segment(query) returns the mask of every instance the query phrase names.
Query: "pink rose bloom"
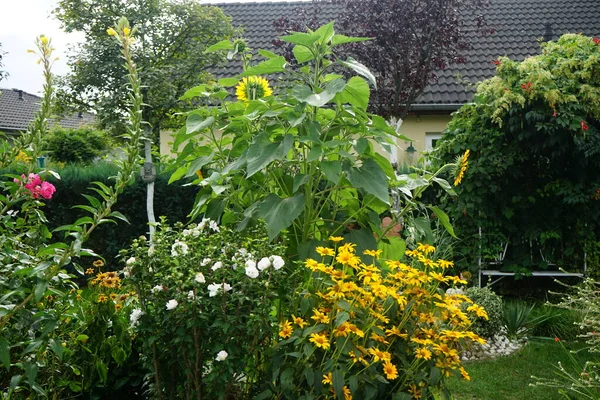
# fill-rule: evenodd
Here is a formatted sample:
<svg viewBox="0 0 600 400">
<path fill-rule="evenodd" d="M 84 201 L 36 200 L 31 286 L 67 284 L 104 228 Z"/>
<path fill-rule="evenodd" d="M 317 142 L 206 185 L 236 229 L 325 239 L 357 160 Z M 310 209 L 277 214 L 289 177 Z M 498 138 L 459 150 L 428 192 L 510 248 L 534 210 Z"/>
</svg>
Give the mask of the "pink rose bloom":
<svg viewBox="0 0 600 400">
<path fill-rule="evenodd" d="M 34 186 L 40 185 L 42 182 L 41 177 L 40 179 L 39 175 L 32 173 L 31 172 L 28 176 L 28 183 L 33 185 Z"/>
<path fill-rule="evenodd" d="M 43 198 L 47 199 L 51 199 L 56 190 L 55 186 L 48 182 L 45 181 L 41 183 L 41 187 L 39 189 L 39 193 Z"/>
</svg>

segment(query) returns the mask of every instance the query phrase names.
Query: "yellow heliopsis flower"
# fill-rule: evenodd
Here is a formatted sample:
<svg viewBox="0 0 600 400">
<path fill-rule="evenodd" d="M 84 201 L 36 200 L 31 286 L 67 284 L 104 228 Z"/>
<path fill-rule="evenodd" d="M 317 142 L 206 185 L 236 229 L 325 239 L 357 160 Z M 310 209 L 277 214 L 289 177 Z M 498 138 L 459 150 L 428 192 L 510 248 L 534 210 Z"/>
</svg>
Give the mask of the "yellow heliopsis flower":
<svg viewBox="0 0 600 400">
<path fill-rule="evenodd" d="M 330 371 L 326 376 L 324 373 L 322 383 L 331 385 L 332 383 L 333 377 L 332 379 L 332 374 Z"/>
<path fill-rule="evenodd" d="M 326 350 L 330 348 L 330 344 L 327 337 L 323 334 L 319 334 L 315 333 L 310 335 L 309 343 L 310 342 L 314 344 L 318 347 L 323 349 Z"/>
<path fill-rule="evenodd" d="M 343 237 L 335 236 L 331 236 L 328 238 L 331 242 L 332 241 L 336 243 L 342 241 L 343 241 Z"/>
<path fill-rule="evenodd" d="M 19 162 L 27 163 L 31 161 L 32 159 L 31 157 L 27 155 L 28 154 L 23 151 L 21 149 L 15 158 L 16 161 Z"/>
<path fill-rule="evenodd" d="M 292 334 L 293 333 L 293 329 L 291 323 L 288 321 L 286 321 L 281 324 L 281 329 L 279 333 L 279 336 L 285 339 L 285 338 L 289 338 Z"/>
<path fill-rule="evenodd" d="M 396 366 L 391 363 L 392 362 L 386 361 L 384 365 L 383 366 L 383 370 L 386 376 L 386 379 L 393 380 L 397 378 L 398 376 L 398 372 Z"/>
<path fill-rule="evenodd" d="M 244 77 L 236 87 L 236 95 L 238 100 L 241 101 L 247 102 L 251 100 L 255 100 L 266 97 L 271 96 L 273 92 L 269 85 L 269 82 L 265 78 L 257 76 L 252 76 L 248 77 Z"/>
<path fill-rule="evenodd" d="M 456 172 L 456 177 L 454 182 L 454 186 L 458 186 L 462 181 L 463 179 L 468 166 L 468 159 L 470 152 L 470 150 L 466 150 L 464 154 L 458 159 L 457 160 L 456 164 L 457 164 L 456 168 L 457 174 Z"/>
<path fill-rule="evenodd" d="M 114 28 L 111 27 L 107 29 L 107 34 L 111 36 L 118 36 L 117 32 L 116 31 Z"/>
<path fill-rule="evenodd" d="M 321 246 L 317 246 L 319 247 L 316 247 L 316 252 L 322 256 L 333 256 L 335 253 L 333 249 Z"/>
</svg>

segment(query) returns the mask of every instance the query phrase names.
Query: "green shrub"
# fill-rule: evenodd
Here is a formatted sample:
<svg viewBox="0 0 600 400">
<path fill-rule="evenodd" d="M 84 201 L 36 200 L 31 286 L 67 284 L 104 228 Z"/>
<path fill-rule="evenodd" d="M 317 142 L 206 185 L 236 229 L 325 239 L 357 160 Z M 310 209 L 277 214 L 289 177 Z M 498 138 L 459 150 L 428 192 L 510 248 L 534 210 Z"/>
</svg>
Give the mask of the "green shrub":
<svg viewBox="0 0 600 400">
<path fill-rule="evenodd" d="M 504 303 L 503 317 L 508 336 L 512 338 L 516 338 L 528 335 L 535 324 L 533 320 L 532 313 L 535 306 L 531 304 L 528 304 L 522 301 L 512 301 Z"/>
<path fill-rule="evenodd" d="M 484 308 L 487 312 L 489 319 L 479 318 L 473 323 L 472 330 L 477 334 L 485 338 L 489 338 L 500 332 L 503 325 L 503 302 L 502 298 L 490 289 L 486 287 L 482 288 L 471 287 L 466 290 L 466 295 L 476 303 Z"/>
<path fill-rule="evenodd" d="M 532 335 L 535 336 L 558 338 L 562 340 L 576 340 L 580 332 L 579 325 L 582 320 L 582 313 L 576 310 L 562 309 L 550 304 L 545 304 L 534 308 L 532 314 L 532 320 L 536 323 L 532 330 Z"/>
<path fill-rule="evenodd" d="M 90 128 L 70 129 L 65 129 L 59 128 L 52 130 L 45 140 L 45 147 L 53 161 L 67 164 L 74 163 L 87 164 L 91 163 L 94 159 L 103 155 L 111 148 L 110 138 L 103 131 L 95 130 Z"/>
</svg>

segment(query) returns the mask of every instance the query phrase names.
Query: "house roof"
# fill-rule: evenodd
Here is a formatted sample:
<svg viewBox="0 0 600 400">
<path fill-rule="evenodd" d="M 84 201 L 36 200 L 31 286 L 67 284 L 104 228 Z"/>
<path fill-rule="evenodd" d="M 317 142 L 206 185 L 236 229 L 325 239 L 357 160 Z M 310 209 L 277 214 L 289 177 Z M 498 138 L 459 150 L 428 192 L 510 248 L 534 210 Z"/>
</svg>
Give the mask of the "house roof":
<svg viewBox="0 0 600 400">
<path fill-rule="evenodd" d="M 41 97 L 16 89 L 0 89 L 0 131 L 9 132 L 13 132 L 26 131 L 29 125 L 33 120 L 36 113 L 40 107 Z M 64 117 L 56 123 L 64 128 L 77 128 L 88 125 L 94 124 L 95 120 L 94 115 L 87 113 L 83 113 Z M 50 120 L 50 127 L 55 123 Z"/>
<path fill-rule="evenodd" d="M 439 72 L 437 82 L 431 83 L 425 90 L 422 96 L 413 106 L 412 110 L 452 110 L 469 101 L 474 93 L 476 83 L 494 75 L 496 66 L 491 62 L 501 56 L 507 56 L 512 59 L 520 61 L 540 52 L 539 39 L 544 36 L 548 25 L 551 29 L 553 40 L 565 33 L 582 33 L 589 36 L 600 36 L 600 0 L 490 0 L 490 5 L 482 11 L 489 26 L 495 29 L 495 33 L 484 37 L 473 31 L 469 33 L 471 49 L 465 52 L 466 63 L 449 66 L 446 70 Z M 260 3 L 233 3 L 215 4 L 223 9 L 225 13 L 231 16 L 233 25 L 245 27 L 243 35 L 254 49 L 274 50 L 272 42 L 277 36 L 272 22 L 284 15 L 293 16 L 298 7 L 310 7 L 311 2 L 262 2 Z M 334 3 L 320 2 L 322 23 L 334 20 L 340 13 L 343 6 Z M 237 64 L 230 63 L 217 71 L 219 77 L 232 76 L 242 72 Z"/>
</svg>

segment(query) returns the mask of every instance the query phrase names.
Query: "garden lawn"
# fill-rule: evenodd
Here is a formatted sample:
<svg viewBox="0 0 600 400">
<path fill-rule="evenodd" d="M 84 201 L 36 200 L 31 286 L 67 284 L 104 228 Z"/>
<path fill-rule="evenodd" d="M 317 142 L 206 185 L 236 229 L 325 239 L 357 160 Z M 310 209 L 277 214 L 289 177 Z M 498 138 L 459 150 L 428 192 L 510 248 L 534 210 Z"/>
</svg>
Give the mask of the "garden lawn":
<svg viewBox="0 0 600 400">
<path fill-rule="evenodd" d="M 560 361 L 566 368 L 571 369 L 572 364 L 565 348 L 569 350 L 577 350 L 585 347 L 580 343 L 570 343 L 556 342 L 552 340 L 540 340 L 531 342 L 518 352 L 510 356 L 487 361 L 475 361 L 466 363 L 465 367 L 471 377 L 471 382 L 452 378 L 448 380 L 448 387 L 453 395 L 454 400 L 550 400 L 565 398 L 558 393 L 556 388 L 538 386 L 533 388 L 530 384 L 536 381 L 530 376 L 548 378 L 554 378 L 556 369 L 554 366 Z M 582 351 L 574 355 L 582 364 L 594 357 L 586 351 Z"/>
</svg>

